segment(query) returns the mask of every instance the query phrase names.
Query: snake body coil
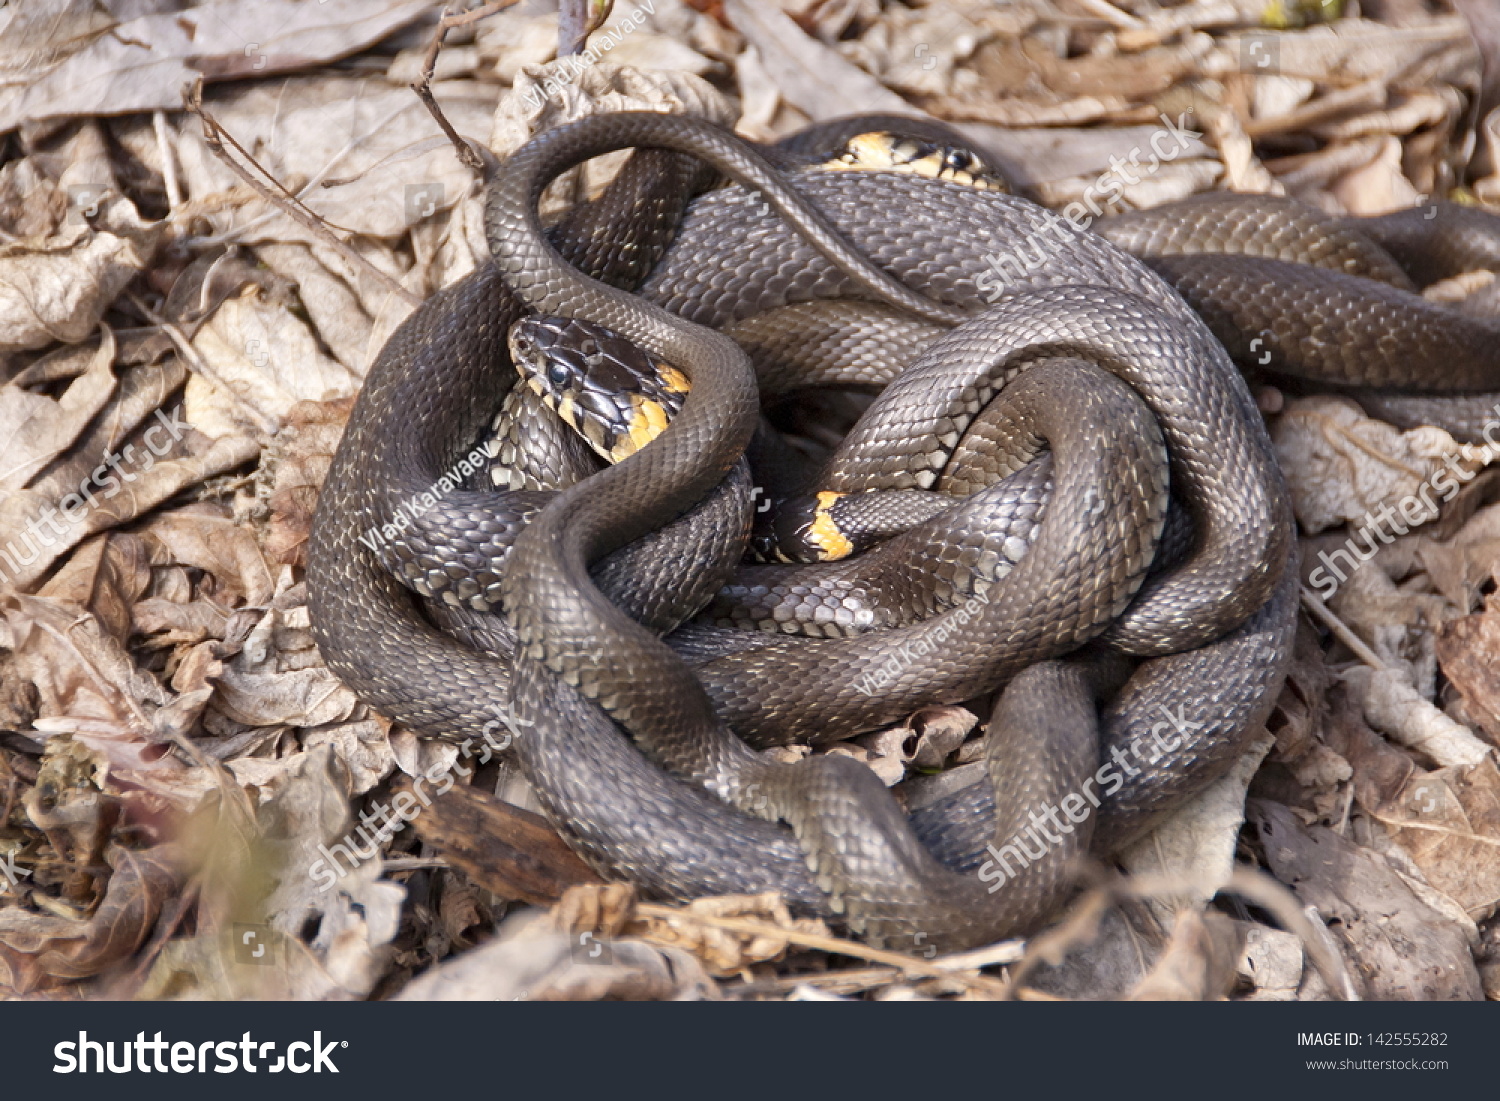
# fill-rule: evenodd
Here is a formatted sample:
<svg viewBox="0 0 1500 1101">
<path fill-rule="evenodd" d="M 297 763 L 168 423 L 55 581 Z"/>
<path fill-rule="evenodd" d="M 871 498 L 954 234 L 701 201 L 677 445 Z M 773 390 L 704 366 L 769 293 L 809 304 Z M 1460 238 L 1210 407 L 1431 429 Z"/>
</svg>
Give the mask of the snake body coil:
<svg viewBox="0 0 1500 1101">
<path fill-rule="evenodd" d="M 460 740 L 500 718 L 515 729 L 517 758 L 564 836 L 597 867 L 666 897 L 779 889 L 797 909 L 836 917 L 878 944 L 964 946 L 1026 929 L 1060 901 L 1069 854 L 1113 849 L 1229 767 L 1245 732 L 1266 715 L 1287 662 L 1296 603 L 1288 501 L 1251 397 L 1217 340 L 1158 275 L 1098 237 L 1077 237 L 991 309 L 985 255 L 1050 226 L 1053 216 L 1011 196 L 946 182 L 858 172 L 785 175 L 729 134 L 679 116 L 627 114 L 593 117 L 539 136 L 508 161 L 488 192 L 487 219 L 496 263 L 428 301 L 396 332 L 371 370 L 324 489 L 309 548 L 310 612 L 326 661 L 373 706 L 429 735 Z M 1052 490 L 1025 552 L 1002 564 L 968 512 L 907 539 L 965 560 L 921 583 L 925 604 L 906 626 L 840 637 L 777 639 L 691 668 L 654 634 L 706 605 L 736 568 L 748 533 L 748 494 L 739 460 L 755 428 L 759 397 L 750 358 L 716 327 L 753 328 L 758 315 L 812 310 L 820 299 L 863 299 L 865 332 L 896 315 L 918 360 L 882 393 L 824 473 L 831 491 L 940 488 L 970 426 L 1018 441 L 1004 468 L 983 475 L 997 500 L 1035 484 L 1019 471 L 1048 447 Z M 653 443 L 568 489 L 530 501 L 531 523 L 492 520 L 479 495 L 450 494 L 399 561 L 416 588 L 454 603 L 498 597 L 505 619 L 485 646 L 514 648 L 509 663 L 460 644 L 436 629 L 360 534 L 384 523 L 412 484 L 429 484 L 511 387 L 505 333 L 526 310 L 607 325 L 686 372 L 693 384 L 677 417 Z M 638 295 L 585 277 L 549 244 L 535 213 L 540 190 L 561 171 L 594 155 L 629 146 L 656 147 L 659 166 L 699 157 L 743 186 L 700 196 Z M 868 768 L 835 755 L 776 765 L 746 745 L 830 739 L 890 722 L 926 702 L 961 702 L 1006 684 L 987 743 L 987 779 L 906 817 Z M 1145 659 L 1118 693 L 1100 666 L 1059 659 L 1093 637 Z M 1192 531 L 1183 559 L 1150 574 L 1167 511 L 1167 475 Z M 665 565 L 640 549 L 675 532 L 695 563 Z M 492 543 L 460 583 L 445 569 L 454 547 Z M 553 237 L 586 267 L 597 238 L 576 227 Z M 614 281 L 629 287 L 647 268 L 633 257 L 613 265 Z M 1047 859 L 1032 858 L 1038 808 L 1050 822 Z M 1179 738 L 1160 739 L 1161 710 L 1175 717 Z"/>
</svg>

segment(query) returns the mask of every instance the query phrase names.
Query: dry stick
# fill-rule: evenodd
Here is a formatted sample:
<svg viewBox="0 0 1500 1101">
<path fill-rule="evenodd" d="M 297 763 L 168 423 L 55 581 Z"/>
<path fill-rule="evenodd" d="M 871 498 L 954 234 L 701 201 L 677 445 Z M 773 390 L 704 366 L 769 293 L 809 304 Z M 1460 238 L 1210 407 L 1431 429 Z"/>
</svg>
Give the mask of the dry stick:
<svg viewBox="0 0 1500 1101">
<path fill-rule="evenodd" d="M 169 209 L 168 218 L 183 202 L 175 164 L 175 152 L 170 142 L 165 113 L 160 110 L 153 112 L 153 127 L 162 163 L 164 186 L 167 196 Z"/>
<path fill-rule="evenodd" d="M 1045 963 L 1055 965 L 1061 963 L 1068 951 L 1079 945 L 1090 943 L 1097 937 L 1098 925 L 1104 914 L 1115 901 L 1108 886 L 1093 889 L 1077 904 L 1063 922 L 1032 939 L 1025 955 L 1010 974 L 1010 981 L 1003 999 L 1014 1000 L 1022 996 L 1021 988 L 1032 973 Z"/>
<path fill-rule="evenodd" d="M 1116 7 L 1107 0 L 1078 0 L 1078 5 L 1095 16 L 1112 24 L 1117 27 L 1131 29 L 1147 26 L 1144 21 Z"/>
<path fill-rule="evenodd" d="M 651 903 L 638 903 L 635 908 L 636 914 L 670 921 L 685 920 L 737 932 L 779 939 L 800 946 L 888 965 L 905 972 L 929 977 L 955 979 L 973 987 L 999 996 L 1004 994 L 1008 984 L 982 975 L 969 975 L 954 969 L 942 960 L 925 960 L 899 953 L 873 948 L 840 938 L 785 929 L 768 923 L 742 919 L 713 916 Z"/>
<path fill-rule="evenodd" d="M 1387 93 L 1383 80 L 1374 80 L 1329 93 L 1297 110 L 1270 118 L 1249 120 L 1244 125 L 1245 132 L 1253 139 L 1283 132 L 1298 131 L 1315 124 L 1359 110 L 1382 106 L 1387 100 Z"/>
<path fill-rule="evenodd" d="M 185 99 L 186 110 L 200 118 L 205 143 L 214 154 L 263 199 L 296 221 L 374 278 L 390 292 L 413 306 L 420 305 L 421 299 L 373 264 L 330 230 L 324 220 L 307 208 L 289 192 L 242 146 L 207 113 L 202 104 L 202 82 L 201 78 L 189 91 Z M 279 192 L 259 181 L 225 151 L 225 141 L 276 186 Z"/>
<path fill-rule="evenodd" d="M 1320 597 L 1305 586 L 1299 586 L 1302 603 L 1305 607 L 1364 663 L 1379 671 L 1389 672 L 1383 660 L 1367 645 L 1329 608 Z"/>
<path fill-rule="evenodd" d="M 613 0 L 560 0 L 557 54 L 559 58 L 582 52 L 588 36 L 608 18 L 613 5 Z"/>
<path fill-rule="evenodd" d="M 485 173 L 486 165 L 472 145 L 458 134 L 436 102 L 431 90 L 437 56 L 448 31 L 454 27 L 468 24 L 512 6 L 518 0 L 494 0 L 480 8 L 462 15 L 453 15 L 452 6 L 459 0 L 451 0 L 438 22 L 425 52 L 419 78 L 410 85 L 412 89 L 454 147 L 461 163 L 482 178 Z"/>
</svg>

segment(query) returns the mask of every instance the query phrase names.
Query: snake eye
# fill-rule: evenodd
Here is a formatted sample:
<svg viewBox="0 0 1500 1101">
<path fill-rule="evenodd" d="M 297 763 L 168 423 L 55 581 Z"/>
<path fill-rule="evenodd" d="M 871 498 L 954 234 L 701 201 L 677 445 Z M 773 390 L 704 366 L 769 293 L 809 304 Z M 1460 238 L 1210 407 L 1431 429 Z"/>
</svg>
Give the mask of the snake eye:
<svg viewBox="0 0 1500 1101">
<path fill-rule="evenodd" d="M 562 387 L 566 385 L 570 378 L 570 374 L 566 367 L 559 364 L 554 364 L 547 370 L 547 378 L 555 387 Z"/>
</svg>

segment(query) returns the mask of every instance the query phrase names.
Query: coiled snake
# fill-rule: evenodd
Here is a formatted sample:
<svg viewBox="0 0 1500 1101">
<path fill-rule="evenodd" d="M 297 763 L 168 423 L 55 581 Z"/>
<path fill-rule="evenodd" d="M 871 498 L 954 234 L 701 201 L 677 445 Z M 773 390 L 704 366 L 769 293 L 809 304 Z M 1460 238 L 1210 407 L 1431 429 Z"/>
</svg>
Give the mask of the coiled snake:
<svg viewBox="0 0 1500 1101">
<path fill-rule="evenodd" d="M 324 660 L 373 707 L 427 735 L 461 740 L 501 717 L 516 731 L 515 755 L 560 831 L 595 867 L 668 898 L 777 889 L 799 910 L 827 915 L 877 944 L 959 948 L 1027 929 L 1052 911 L 1068 887 L 1067 858 L 1116 848 L 1227 769 L 1270 706 L 1287 664 L 1297 599 L 1289 505 L 1258 412 L 1220 342 L 1245 301 L 1270 301 L 1278 370 L 1300 371 L 1298 330 L 1274 313 L 1287 305 L 1253 277 L 1237 290 L 1208 257 L 1178 258 L 1149 223 L 1135 227 L 1148 255 L 1208 317 L 1214 332 L 1156 272 L 1100 237 L 1058 230 L 1056 216 L 1009 195 L 940 179 L 855 171 L 791 173 L 719 128 L 677 116 L 634 113 L 591 117 L 537 136 L 504 165 L 487 192 L 487 220 L 495 263 L 432 297 L 392 336 L 371 370 L 323 489 L 308 551 L 310 610 Z M 983 489 L 900 544 L 920 609 L 889 630 L 867 630 L 816 573 L 786 587 L 748 582 L 750 602 L 822 607 L 821 637 L 769 636 L 691 667 L 659 637 L 710 602 L 736 572 L 750 524 L 749 480 L 741 461 L 759 412 L 755 371 L 741 341 L 766 375 L 797 371 L 796 356 L 822 343 L 863 343 L 861 370 L 890 383 L 823 472 L 825 491 Z M 435 485 L 514 386 L 506 335 L 526 311 L 604 324 L 685 372 L 692 386 L 671 425 L 649 445 L 569 488 L 524 500 L 528 523 L 492 512 L 493 494 L 449 487 L 394 549 L 367 545 L 414 489 Z M 870 770 L 839 755 L 778 764 L 749 746 L 837 738 L 892 722 L 925 703 L 965 701 L 1003 686 L 985 748 L 989 779 L 906 816 Z M 624 244 L 610 199 L 551 234 L 572 260 L 641 291 L 636 295 L 583 275 L 548 240 L 535 211 L 542 188 L 561 171 L 597 154 L 632 146 L 677 151 L 636 158 L 612 190 L 631 217 Z M 1066 232 L 1066 241 L 995 305 L 986 300 L 986 256 L 1030 235 Z M 695 157 L 743 186 L 643 203 L 631 172 L 693 177 Z M 1170 484 L 1185 534 L 1174 557 L 1158 552 Z M 1025 554 L 1001 554 L 1018 509 L 1036 517 Z M 456 608 L 425 609 L 387 567 Z M 1422 342 L 1439 328 L 1422 305 L 1408 328 Z M 482 625 L 472 610 L 498 599 L 504 619 Z M 887 362 L 902 348 L 921 349 L 911 366 Z M 1121 653 L 1144 659 L 1121 683 Z M 1380 384 L 1408 382 L 1367 363 Z M 1340 285 L 1319 301 L 1343 310 Z"/>
</svg>

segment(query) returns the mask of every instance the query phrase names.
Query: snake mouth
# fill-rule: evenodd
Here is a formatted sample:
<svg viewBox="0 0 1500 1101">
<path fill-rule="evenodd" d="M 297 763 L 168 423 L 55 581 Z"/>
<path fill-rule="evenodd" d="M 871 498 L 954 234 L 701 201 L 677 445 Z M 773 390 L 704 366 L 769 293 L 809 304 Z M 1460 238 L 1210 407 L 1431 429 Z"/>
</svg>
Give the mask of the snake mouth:
<svg viewBox="0 0 1500 1101">
<path fill-rule="evenodd" d="M 964 147 L 905 138 L 886 131 L 873 131 L 856 135 L 848 140 L 842 150 L 833 157 L 812 167 L 823 170 L 879 171 L 897 172 L 950 181 L 985 190 L 1008 190 L 1006 183 L 992 168 L 970 150 Z"/>
<path fill-rule="evenodd" d="M 509 342 L 514 364 L 524 383 L 605 460 L 616 464 L 657 438 L 680 410 L 691 385 L 685 374 L 615 331 L 594 323 L 555 317 L 529 317 L 517 322 L 510 331 Z"/>
</svg>

